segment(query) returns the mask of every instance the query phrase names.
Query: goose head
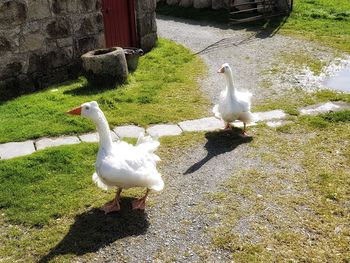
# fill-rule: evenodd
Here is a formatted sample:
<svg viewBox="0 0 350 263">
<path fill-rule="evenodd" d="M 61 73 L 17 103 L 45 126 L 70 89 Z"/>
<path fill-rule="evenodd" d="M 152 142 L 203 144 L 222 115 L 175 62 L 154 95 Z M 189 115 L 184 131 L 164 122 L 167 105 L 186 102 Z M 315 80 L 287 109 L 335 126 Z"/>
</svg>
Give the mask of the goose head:
<svg viewBox="0 0 350 263">
<path fill-rule="evenodd" d="M 232 72 L 231 69 L 231 68 L 228 63 L 223 63 L 225 64 L 222 64 L 221 68 L 216 72 L 220 73 L 228 73 Z"/>
<path fill-rule="evenodd" d="M 95 101 L 90 101 L 92 102 L 87 102 L 82 104 L 82 105 L 71 110 L 67 112 L 67 114 L 84 116 L 85 117 L 95 122 L 98 122 L 101 118 L 101 114 L 102 112 L 99 107 L 97 102 Z"/>
</svg>

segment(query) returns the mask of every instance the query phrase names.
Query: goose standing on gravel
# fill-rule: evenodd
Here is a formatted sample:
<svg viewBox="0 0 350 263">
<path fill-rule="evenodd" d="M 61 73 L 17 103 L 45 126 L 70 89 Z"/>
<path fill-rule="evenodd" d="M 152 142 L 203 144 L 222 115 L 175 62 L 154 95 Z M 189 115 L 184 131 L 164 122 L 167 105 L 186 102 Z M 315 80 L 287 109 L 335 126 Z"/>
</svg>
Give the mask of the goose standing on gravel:
<svg viewBox="0 0 350 263">
<path fill-rule="evenodd" d="M 141 198 L 132 202 L 133 209 L 144 209 L 147 196 L 150 190 L 160 191 L 164 188 L 164 183 L 161 176 L 156 167 L 156 162 L 161 159 L 153 152 L 159 147 L 159 142 L 154 140 L 149 136 L 140 135 L 138 140 L 136 146 L 127 143 L 123 141 L 112 142 L 109 126 L 107 121 L 97 102 L 94 101 L 85 103 L 67 113 L 71 114 L 84 116 L 93 121 L 96 125 L 99 136 L 99 148 L 95 165 L 96 171 L 93 175 L 93 181 L 102 189 L 107 190 L 117 186 L 118 189 L 115 198 L 110 202 L 105 204 L 102 209 L 106 214 L 111 212 L 120 210 L 120 195 L 123 189 L 134 187 L 143 187 L 147 188 L 145 195 Z"/>
<path fill-rule="evenodd" d="M 225 123 L 225 130 L 232 129 L 231 122 L 238 120 L 242 121 L 244 125 L 242 133 L 244 137 L 248 136 L 246 132 L 246 124 L 252 122 L 253 116 L 250 110 L 251 104 L 251 98 L 252 94 L 246 91 L 244 92 L 236 90 L 233 83 L 233 78 L 232 71 L 228 63 L 224 63 L 218 71 L 218 73 L 224 73 L 227 83 L 226 89 L 220 92 L 220 96 L 219 103 L 214 106 L 213 112 L 217 118 L 222 119 Z"/>
</svg>

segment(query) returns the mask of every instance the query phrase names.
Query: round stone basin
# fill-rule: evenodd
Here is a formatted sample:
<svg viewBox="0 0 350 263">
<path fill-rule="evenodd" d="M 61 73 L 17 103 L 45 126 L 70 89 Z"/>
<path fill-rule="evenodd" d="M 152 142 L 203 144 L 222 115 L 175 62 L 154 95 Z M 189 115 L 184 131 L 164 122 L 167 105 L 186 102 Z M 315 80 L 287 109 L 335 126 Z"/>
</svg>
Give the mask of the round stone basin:
<svg viewBox="0 0 350 263">
<path fill-rule="evenodd" d="M 118 84 L 122 84 L 126 81 L 128 73 L 126 58 L 123 49 L 119 47 L 112 47 L 114 48 L 101 49 L 93 50 L 88 52 L 81 56 L 84 76 L 86 77 L 90 85 L 97 86 L 102 88 L 107 87 L 114 87 Z"/>
</svg>

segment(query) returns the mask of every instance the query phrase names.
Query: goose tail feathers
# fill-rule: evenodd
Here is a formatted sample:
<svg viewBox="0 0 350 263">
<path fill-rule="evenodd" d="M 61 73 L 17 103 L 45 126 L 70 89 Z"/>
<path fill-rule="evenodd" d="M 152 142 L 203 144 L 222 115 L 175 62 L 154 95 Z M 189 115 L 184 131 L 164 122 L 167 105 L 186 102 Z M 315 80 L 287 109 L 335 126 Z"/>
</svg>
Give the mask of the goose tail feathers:
<svg viewBox="0 0 350 263">
<path fill-rule="evenodd" d="M 96 183 L 98 187 L 106 191 L 107 191 L 113 188 L 113 187 L 108 186 L 100 176 L 95 172 L 92 176 L 92 179 L 94 183 Z"/>
</svg>

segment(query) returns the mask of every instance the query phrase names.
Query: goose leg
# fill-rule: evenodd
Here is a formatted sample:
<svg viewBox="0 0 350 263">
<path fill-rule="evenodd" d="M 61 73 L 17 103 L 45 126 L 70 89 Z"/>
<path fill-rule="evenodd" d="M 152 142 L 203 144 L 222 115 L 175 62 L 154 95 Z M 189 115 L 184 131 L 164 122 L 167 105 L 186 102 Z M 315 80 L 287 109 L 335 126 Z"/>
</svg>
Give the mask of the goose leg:
<svg viewBox="0 0 350 263">
<path fill-rule="evenodd" d="M 105 214 L 107 214 L 111 212 L 118 211 L 120 210 L 120 203 L 119 205 L 120 199 L 120 195 L 122 191 L 122 188 L 118 188 L 115 198 L 110 202 L 106 203 L 102 208 L 103 212 L 104 210 Z"/>
<path fill-rule="evenodd" d="M 232 130 L 232 127 L 230 123 L 229 122 L 225 122 L 225 125 L 224 130 Z"/>
<path fill-rule="evenodd" d="M 150 190 L 151 189 L 147 189 L 145 195 L 141 198 L 133 201 L 132 204 L 132 209 L 139 209 L 144 210 L 146 205 L 146 201 L 148 194 Z"/>
<path fill-rule="evenodd" d="M 243 130 L 241 134 L 242 137 L 250 137 L 246 132 L 246 124 L 247 123 L 243 122 L 244 126 Z"/>
</svg>

